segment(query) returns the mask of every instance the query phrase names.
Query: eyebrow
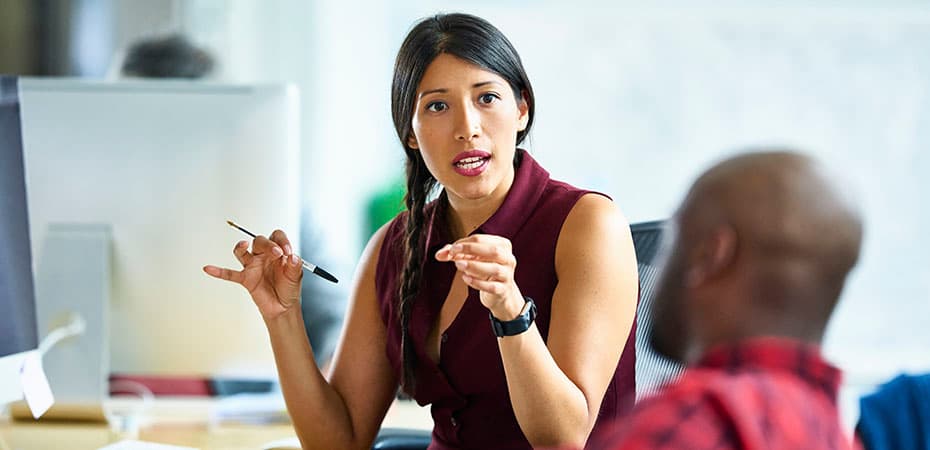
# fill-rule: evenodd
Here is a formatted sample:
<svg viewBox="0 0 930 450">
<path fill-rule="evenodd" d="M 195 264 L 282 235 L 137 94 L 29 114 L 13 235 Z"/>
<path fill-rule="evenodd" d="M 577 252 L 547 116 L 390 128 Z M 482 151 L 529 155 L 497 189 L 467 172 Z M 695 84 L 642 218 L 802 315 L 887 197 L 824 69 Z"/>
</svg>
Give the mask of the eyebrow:
<svg viewBox="0 0 930 450">
<path fill-rule="evenodd" d="M 418 95 L 418 98 L 422 98 L 430 94 L 439 93 L 447 93 L 449 89 L 442 88 L 438 88 L 440 89 L 435 89 L 422 92 Z M 473 84 L 471 87 L 474 88 L 479 88 L 491 84 L 500 84 L 499 82 L 492 80 L 488 80 L 490 81 L 485 81 Z"/>
</svg>

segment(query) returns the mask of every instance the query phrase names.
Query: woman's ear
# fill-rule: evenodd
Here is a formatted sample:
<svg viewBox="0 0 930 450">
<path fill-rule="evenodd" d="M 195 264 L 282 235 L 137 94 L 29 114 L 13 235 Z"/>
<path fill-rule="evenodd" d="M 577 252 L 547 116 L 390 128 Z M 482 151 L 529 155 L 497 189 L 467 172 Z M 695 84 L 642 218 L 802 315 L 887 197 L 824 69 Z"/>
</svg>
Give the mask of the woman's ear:
<svg viewBox="0 0 930 450">
<path fill-rule="evenodd" d="M 517 105 L 519 114 L 518 119 L 518 131 L 524 131 L 528 125 L 529 117 L 529 106 L 526 100 L 526 94 L 524 91 L 521 96 L 517 101 Z"/>
<path fill-rule="evenodd" d="M 407 144 L 409 148 L 414 149 L 418 149 L 418 143 L 415 136 L 413 132 L 409 132 L 407 136 Z"/>
</svg>

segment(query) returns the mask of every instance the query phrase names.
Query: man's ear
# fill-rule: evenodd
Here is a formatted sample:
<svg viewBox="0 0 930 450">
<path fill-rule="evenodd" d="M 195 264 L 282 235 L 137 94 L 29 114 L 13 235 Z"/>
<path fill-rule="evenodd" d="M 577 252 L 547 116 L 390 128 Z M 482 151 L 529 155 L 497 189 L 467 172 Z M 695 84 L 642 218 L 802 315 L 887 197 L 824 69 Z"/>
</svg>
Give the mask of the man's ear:
<svg viewBox="0 0 930 450">
<path fill-rule="evenodd" d="M 736 232 L 730 225 L 722 225 L 713 230 L 697 245 L 691 258 L 691 264 L 685 275 L 685 284 L 690 287 L 698 286 L 718 276 L 725 271 L 735 262 L 738 244 L 738 237 Z"/>
<path fill-rule="evenodd" d="M 416 139 L 416 137 L 412 131 L 408 133 L 407 138 L 407 143 L 408 147 L 414 149 L 418 149 L 418 143 Z"/>
<path fill-rule="evenodd" d="M 522 97 L 517 100 L 517 104 L 519 113 L 518 118 L 518 131 L 524 131 L 528 125 L 529 117 L 529 106 L 526 100 L 526 94 L 524 91 L 521 96 Z"/>
</svg>

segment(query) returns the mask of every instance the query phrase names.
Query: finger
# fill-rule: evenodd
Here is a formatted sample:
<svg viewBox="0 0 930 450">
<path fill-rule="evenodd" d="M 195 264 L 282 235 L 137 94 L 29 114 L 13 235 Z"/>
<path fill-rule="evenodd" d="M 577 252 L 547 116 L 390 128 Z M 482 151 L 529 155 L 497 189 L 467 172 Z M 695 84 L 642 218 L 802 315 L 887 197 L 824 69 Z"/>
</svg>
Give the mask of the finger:
<svg viewBox="0 0 930 450">
<path fill-rule="evenodd" d="M 455 262 L 456 268 L 464 274 L 479 280 L 503 282 L 508 281 L 512 278 L 509 268 L 500 264 L 492 262 L 470 261 L 465 261 L 459 260 Z"/>
<path fill-rule="evenodd" d="M 248 250 L 248 241 L 239 241 L 235 246 L 233 250 L 233 254 L 242 265 L 246 266 L 250 264 L 254 257 Z"/>
<path fill-rule="evenodd" d="M 284 255 L 289 255 L 293 254 L 293 249 L 289 239 L 284 231 L 277 229 L 273 231 L 269 239 L 282 248 Z"/>
<path fill-rule="evenodd" d="M 458 242 L 452 246 L 451 253 L 453 259 L 473 259 L 487 261 L 496 261 L 502 263 L 509 263 L 513 258 L 510 248 L 504 248 L 499 245 L 485 243 L 465 242 Z"/>
<path fill-rule="evenodd" d="M 455 254 L 452 250 L 452 244 L 448 244 L 439 250 L 438 250 L 435 256 L 438 261 L 446 262 L 456 260 L 471 260 L 478 259 L 478 257 L 473 255 L 463 253 Z"/>
<path fill-rule="evenodd" d="M 511 249 L 511 244 L 510 240 L 501 236 L 485 234 L 473 234 L 475 235 L 470 235 L 456 241 L 456 243 L 481 243 L 499 245 L 501 245 Z"/>
<path fill-rule="evenodd" d="M 451 251 L 452 245 L 448 243 L 435 253 L 435 258 L 439 261 L 447 262 L 452 260 L 452 255 Z"/>
<path fill-rule="evenodd" d="M 303 271 L 301 260 L 295 253 L 282 258 L 285 260 L 284 271 L 285 277 L 290 281 L 296 283 L 302 279 Z"/>
<path fill-rule="evenodd" d="M 275 258 L 281 257 L 284 253 L 282 249 L 279 245 L 265 237 L 260 235 L 253 240 L 252 247 L 252 253 L 255 255 L 270 254 Z"/>
<path fill-rule="evenodd" d="M 463 281 L 470 287 L 482 292 L 498 295 L 504 295 L 506 292 L 508 283 L 496 281 L 481 280 L 468 275 L 463 274 L 462 277 Z"/>
<path fill-rule="evenodd" d="M 203 266 L 203 271 L 209 275 L 219 279 L 230 281 L 235 283 L 242 284 L 244 280 L 244 273 L 241 271 L 236 271 L 211 265 Z"/>
</svg>

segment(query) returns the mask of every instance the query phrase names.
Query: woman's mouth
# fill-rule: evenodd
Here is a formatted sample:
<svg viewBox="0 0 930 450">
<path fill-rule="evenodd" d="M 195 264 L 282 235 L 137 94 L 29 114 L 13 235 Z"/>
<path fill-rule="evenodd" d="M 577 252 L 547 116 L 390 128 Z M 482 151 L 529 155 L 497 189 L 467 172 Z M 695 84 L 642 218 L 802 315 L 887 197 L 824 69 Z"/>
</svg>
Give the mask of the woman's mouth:
<svg viewBox="0 0 930 450">
<path fill-rule="evenodd" d="M 477 176 L 484 172 L 490 162 L 491 154 L 481 151 L 474 150 L 463 152 L 457 155 L 453 163 L 453 169 L 462 176 Z"/>
</svg>

